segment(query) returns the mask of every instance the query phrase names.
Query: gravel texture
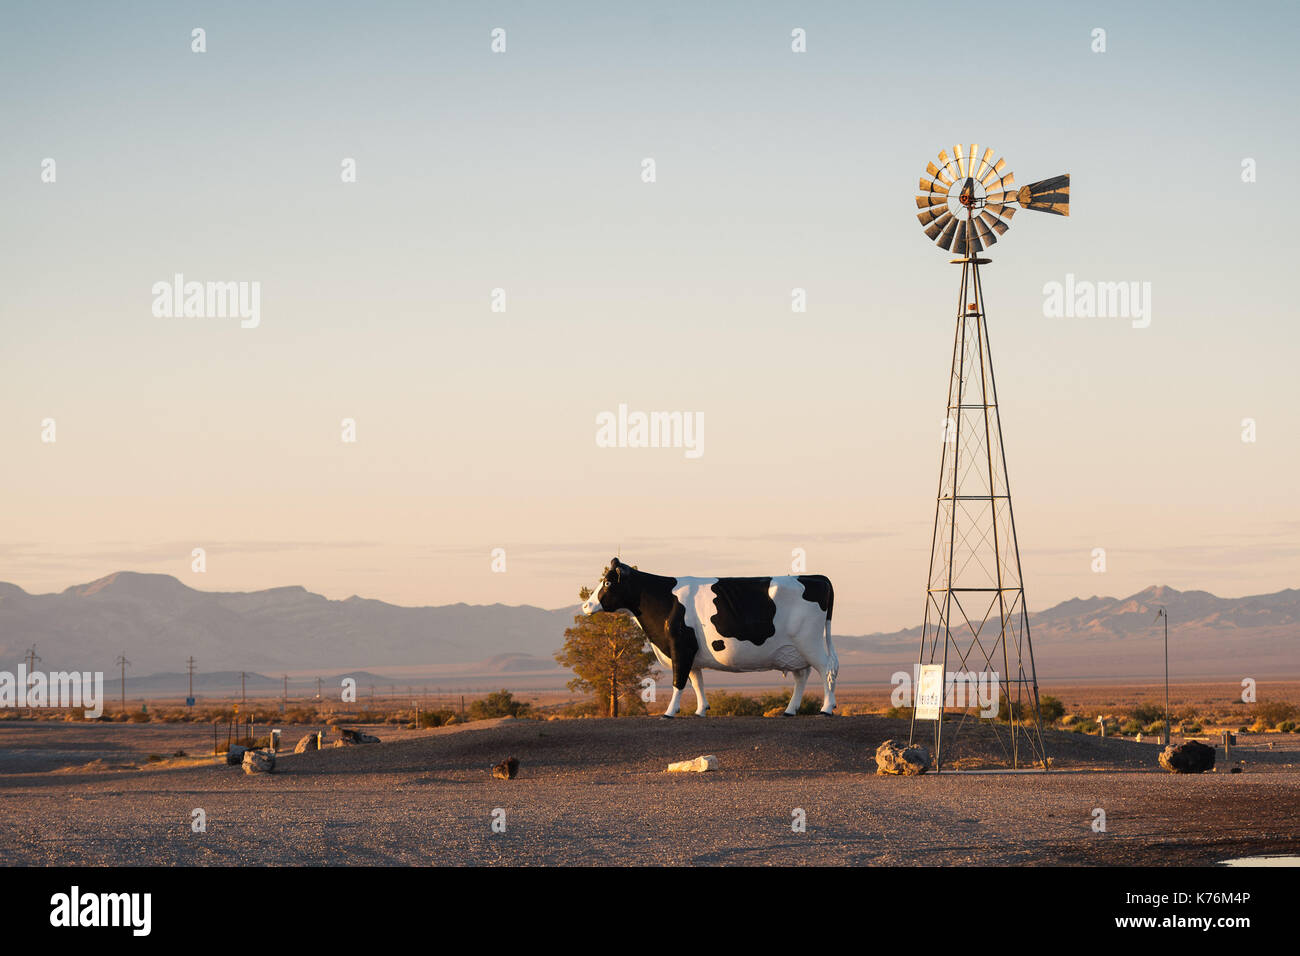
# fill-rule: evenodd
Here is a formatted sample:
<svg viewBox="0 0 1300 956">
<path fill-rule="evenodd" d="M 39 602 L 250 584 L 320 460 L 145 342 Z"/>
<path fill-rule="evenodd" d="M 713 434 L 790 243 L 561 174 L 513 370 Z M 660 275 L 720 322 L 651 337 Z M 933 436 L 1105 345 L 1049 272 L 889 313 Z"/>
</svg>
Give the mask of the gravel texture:
<svg viewBox="0 0 1300 956">
<path fill-rule="evenodd" d="M 106 725 L 4 722 L 0 729 L 0 864 L 353 865 L 357 864 L 492 865 L 1083 864 L 1203 864 L 1241 855 L 1300 852 L 1300 747 L 1295 736 L 1244 742 L 1232 755 L 1243 760 L 1245 773 L 1174 776 L 1157 769 L 1158 745 L 1051 732 L 1052 773 L 970 773 L 897 777 L 876 777 L 873 753 L 882 740 L 908 734 L 906 722 L 873 717 L 689 718 L 487 722 L 421 732 L 366 727 L 384 742 L 294 755 L 282 749 L 273 774 L 248 775 L 207 758 L 165 764 L 143 762 L 150 753 L 211 751 L 210 730 L 201 725 Z M 965 770 L 997 764 L 1003 747 L 984 729 L 967 726 L 948 751 Z M 668 774 L 667 763 L 716 753 L 722 769 L 704 774 Z M 509 781 L 492 778 L 491 767 L 512 755 L 520 760 L 519 776 Z M 193 809 L 206 812 L 207 831 L 191 831 Z M 1105 810 L 1106 833 L 1093 832 L 1094 808 Z M 492 831 L 495 810 L 504 811 L 505 833 Z M 807 832 L 792 830 L 796 808 L 803 811 Z M 285 729 L 287 747 L 309 728 Z"/>
</svg>

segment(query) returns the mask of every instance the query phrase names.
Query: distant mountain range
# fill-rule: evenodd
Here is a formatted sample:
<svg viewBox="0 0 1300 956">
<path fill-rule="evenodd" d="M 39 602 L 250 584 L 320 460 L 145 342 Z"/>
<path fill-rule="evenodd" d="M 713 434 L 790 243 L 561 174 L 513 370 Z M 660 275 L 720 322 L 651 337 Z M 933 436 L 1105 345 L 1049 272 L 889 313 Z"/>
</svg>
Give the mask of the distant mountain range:
<svg viewBox="0 0 1300 956">
<path fill-rule="evenodd" d="M 1055 678 L 1148 679 L 1164 675 L 1163 621 L 1157 621 L 1157 611 L 1165 606 L 1170 619 L 1169 652 L 1171 679 L 1254 677 L 1258 679 L 1300 676 L 1300 589 L 1236 598 L 1221 598 L 1204 591 L 1179 591 L 1162 586 L 1151 587 L 1125 598 L 1097 597 L 1072 599 L 1030 615 L 1030 630 L 1040 682 Z M 883 666 L 905 652 L 918 653 L 921 627 L 885 634 L 835 639 L 842 664 L 854 666 Z"/>
<path fill-rule="evenodd" d="M 401 684 L 409 680 L 491 684 L 525 680 L 533 686 L 561 686 L 568 675 L 552 659 L 578 610 L 576 606 L 552 610 L 518 605 L 407 607 L 355 597 L 337 602 L 295 586 L 252 592 L 200 592 L 167 575 L 121 572 L 53 594 L 32 595 L 12 584 L 0 583 L 0 668 L 12 669 L 35 644 L 42 670 L 102 670 L 111 677 L 116 656 L 123 651 L 131 662 L 127 687 L 162 690 L 185 686 L 184 663 L 191 654 L 197 659 L 196 688 L 228 689 L 242 671 L 255 672 L 259 694 L 279 688 L 279 674 L 288 673 L 300 687 L 315 674 L 357 674 L 362 667 L 377 672 L 364 678 Z M 1125 598 L 1094 597 L 1070 600 L 1030 616 L 1040 682 L 1063 678 L 1146 679 L 1163 673 L 1162 630 L 1154 618 L 1160 605 L 1170 612 L 1170 673 L 1178 679 L 1300 676 L 1300 589 L 1240 598 L 1219 598 L 1207 592 L 1154 587 Z M 917 655 L 920 627 L 887 634 L 835 637 L 844 680 L 886 681 L 895 670 L 908 668 Z"/>
</svg>

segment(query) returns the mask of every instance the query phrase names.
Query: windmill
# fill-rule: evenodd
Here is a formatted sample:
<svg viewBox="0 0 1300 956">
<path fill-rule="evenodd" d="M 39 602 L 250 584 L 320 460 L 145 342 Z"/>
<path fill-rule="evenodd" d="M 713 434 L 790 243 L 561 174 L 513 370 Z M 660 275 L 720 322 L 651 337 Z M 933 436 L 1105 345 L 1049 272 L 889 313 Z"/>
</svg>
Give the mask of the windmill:
<svg viewBox="0 0 1300 956">
<path fill-rule="evenodd" d="M 957 255 L 962 269 L 919 664 L 942 665 L 942 673 L 996 673 L 999 708 L 1010 717 L 1008 742 L 994 731 L 1015 769 L 1026 761 L 1047 768 L 1037 681 L 1009 486 L 979 267 L 992 261 L 979 255 L 1006 233 L 1017 210 L 1031 210 L 1063 216 L 1069 215 L 1069 175 L 1062 175 L 1017 188 L 1004 159 L 975 145 L 958 145 L 927 165 L 916 201 L 923 231 L 941 248 Z M 944 714 L 941 701 L 934 730 L 935 768 L 941 770 Z M 1018 729 L 1016 717 L 1030 718 L 1031 727 Z M 910 739 L 916 735 L 916 712 L 914 708 Z"/>
</svg>

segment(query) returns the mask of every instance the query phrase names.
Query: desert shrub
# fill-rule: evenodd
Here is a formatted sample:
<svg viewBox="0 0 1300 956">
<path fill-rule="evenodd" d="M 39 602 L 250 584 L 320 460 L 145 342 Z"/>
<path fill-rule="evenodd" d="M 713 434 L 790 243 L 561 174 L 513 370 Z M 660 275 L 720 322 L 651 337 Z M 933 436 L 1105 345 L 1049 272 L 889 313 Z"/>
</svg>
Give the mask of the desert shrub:
<svg viewBox="0 0 1300 956">
<path fill-rule="evenodd" d="M 572 702 L 560 708 L 557 713 L 560 717 L 569 718 L 596 717 L 605 713 L 605 708 L 593 698 L 589 698 Z"/>
<path fill-rule="evenodd" d="M 1142 734 L 1150 734 L 1157 735 L 1163 733 L 1165 725 L 1163 720 L 1158 720 L 1143 727 Z"/>
<path fill-rule="evenodd" d="M 904 719 L 911 720 L 913 711 L 911 707 L 900 707 L 890 706 L 883 714 L 884 718 L 897 719 Z"/>
<path fill-rule="evenodd" d="M 432 728 L 443 726 L 454 715 L 454 711 L 447 709 L 442 710 L 430 711 L 421 711 L 419 715 L 419 726 L 423 728 Z"/>
<path fill-rule="evenodd" d="M 1099 725 L 1095 721 L 1088 719 L 1080 719 L 1073 723 L 1070 728 L 1072 732 L 1076 733 L 1089 734 L 1095 735 L 1099 733 Z"/>
<path fill-rule="evenodd" d="M 508 690 L 504 689 L 491 693 L 484 698 L 472 702 L 468 709 L 469 720 L 476 720 L 503 717 L 519 717 L 531 715 L 531 705 L 525 702 L 515 700 Z"/>
<path fill-rule="evenodd" d="M 746 695 L 716 691 L 708 696 L 710 708 L 709 713 L 713 716 L 762 716 L 764 709 L 759 701 Z"/>
<path fill-rule="evenodd" d="M 1257 704 L 1254 711 L 1257 723 L 1261 723 L 1267 727 L 1273 727 L 1296 716 L 1296 707 L 1286 702 L 1276 701 Z"/>
<path fill-rule="evenodd" d="M 783 711 L 788 707 L 793 691 L 772 691 L 761 695 L 758 701 L 760 715 L 774 708 L 779 708 Z M 797 710 L 798 715 L 813 715 L 818 713 L 822 705 L 821 695 L 813 693 L 806 692 Z"/>
<path fill-rule="evenodd" d="M 1143 731 L 1143 726 L 1141 722 L 1134 718 L 1130 718 L 1122 723 L 1120 727 L 1120 733 L 1124 735 L 1131 736 L 1135 735 Z"/>
<path fill-rule="evenodd" d="M 1203 727 L 1200 723 L 1193 721 L 1182 723 L 1179 731 L 1184 735 L 1197 735 L 1203 733 Z"/>
<path fill-rule="evenodd" d="M 1043 721 L 1049 723 L 1061 719 L 1065 713 L 1065 708 L 1063 702 L 1051 695 L 1042 695 L 1040 698 L 1040 710 Z"/>
<path fill-rule="evenodd" d="M 1129 712 L 1132 717 L 1145 725 L 1158 721 L 1162 721 L 1164 717 L 1164 709 L 1162 705 L 1155 703 L 1141 703 L 1132 707 Z"/>
</svg>

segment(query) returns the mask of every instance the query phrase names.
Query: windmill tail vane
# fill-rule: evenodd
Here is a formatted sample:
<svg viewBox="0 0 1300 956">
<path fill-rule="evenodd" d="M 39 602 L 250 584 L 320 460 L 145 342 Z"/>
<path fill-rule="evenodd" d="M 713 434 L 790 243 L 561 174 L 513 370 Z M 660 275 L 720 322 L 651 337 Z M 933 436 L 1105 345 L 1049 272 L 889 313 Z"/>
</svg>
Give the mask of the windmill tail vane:
<svg viewBox="0 0 1300 956">
<path fill-rule="evenodd" d="M 1018 187 L 1004 157 L 993 160 L 994 150 L 987 147 L 981 155 L 978 144 L 960 145 L 939 152 L 938 162 L 931 161 L 919 181 L 920 194 L 916 196 L 919 220 L 927 236 L 941 248 L 962 256 L 976 254 L 994 243 L 1010 229 L 1012 217 L 1019 208 L 1065 216 L 1069 216 L 1070 176 L 1065 174 Z"/>
</svg>

